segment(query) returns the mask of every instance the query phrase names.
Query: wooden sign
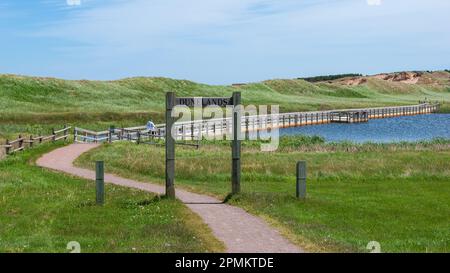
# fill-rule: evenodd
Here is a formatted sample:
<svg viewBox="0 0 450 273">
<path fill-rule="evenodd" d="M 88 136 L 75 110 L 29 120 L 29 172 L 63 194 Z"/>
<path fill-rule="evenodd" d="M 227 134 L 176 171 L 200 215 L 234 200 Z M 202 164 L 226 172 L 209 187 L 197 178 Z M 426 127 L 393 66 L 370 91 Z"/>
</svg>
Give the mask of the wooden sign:
<svg viewBox="0 0 450 273">
<path fill-rule="evenodd" d="M 166 135 L 165 146 L 166 150 L 165 154 L 166 158 L 166 167 L 165 171 L 166 181 L 166 196 L 170 198 L 175 198 L 175 144 L 175 140 L 170 131 L 175 123 L 175 117 L 172 117 L 172 111 L 174 106 L 181 105 L 192 107 L 198 106 L 205 107 L 211 105 L 216 105 L 222 107 L 230 105 L 240 105 L 241 101 L 241 92 L 234 92 L 232 98 L 207 98 L 199 97 L 177 98 L 174 92 L 168 92 L 166 95 L 166 111 L 165 115 L 166 121 Z M 240 107 L 236 107 L 233 111 L 233 126 L 232 155 L 232 168 L 231 172 L 232 180 L 232 193 L 236 194 L 240 192 L 241 169 L 241 141 L 239 137 L 241 133 L 240 111 Z"/>
<path fill-rule="evenodd" d="M 229 105 L 233 105 L 233 99 L 228 97 L 182 97 L 178 98 L 179 97 L 175 98 L 175 105 L 184 105 L 190 107 L 200 107 L 215 106 L 224 107 Z"/>
</svg>

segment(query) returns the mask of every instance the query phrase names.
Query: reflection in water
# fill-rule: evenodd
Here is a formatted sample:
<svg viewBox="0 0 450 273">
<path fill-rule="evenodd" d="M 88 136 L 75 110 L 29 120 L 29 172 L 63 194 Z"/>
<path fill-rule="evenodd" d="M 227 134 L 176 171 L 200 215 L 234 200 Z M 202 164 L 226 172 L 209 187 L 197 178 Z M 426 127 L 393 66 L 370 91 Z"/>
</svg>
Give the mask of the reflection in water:
<svg viewBox="0 0 450 273">
<path fill-rule="evenodd" d="M 368 123 L 338 124 L 337 123 L 320 125 L 286 128 L 280 130 L 280 135 L 318 135 L 323 137 L 329 142 L 347 141 L 358 142 L 376 142 L 380 143 L 385 142 L 413 141 L 428 140 L 436 138 L 445 138 L 450 139 L 450 114 L 431 114 L 427 115 L 422 115 L 370 120 Z"/>
</svg>

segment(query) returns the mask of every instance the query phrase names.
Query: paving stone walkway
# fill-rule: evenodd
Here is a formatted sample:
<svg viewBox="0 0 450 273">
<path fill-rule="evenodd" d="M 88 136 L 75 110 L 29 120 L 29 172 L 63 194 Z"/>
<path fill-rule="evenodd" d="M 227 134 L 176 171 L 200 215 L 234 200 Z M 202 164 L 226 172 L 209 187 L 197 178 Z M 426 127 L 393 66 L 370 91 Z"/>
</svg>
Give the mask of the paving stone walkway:
<svg viewBox="0 0 450 273">
<path fill-rule="evenodd" d="M 198 214 L 211 229 L 214 235 L 225 244 L 227 253 L 296 253 L 303 252 L 303 250 L 290 242 L 280 234 L 277 230 L 270 226 L 262 219 L 248 213 L 240 208 L 226 204 L 223 204 L 221 200 L 208 196 L 189 192 L 178 188 L 176 191 L 177 198 L 183 202 L 193 211 Z M 73 164 L 74 160 L 84 153 L 94 148 L 98 147 L 98 144 L 73 144 L 55 150 L 43 156 L 37 160 L 37 165 L 43 167 L 91 180 L 95 180 L 95 172 L 90 170 L 76 167 Z M 112 174 L 105 174 L 105 182 L 113 184 L 137 189 L 164 195 L 165 188 L 163 186 L 150 183 L 145 183 L 123 178 Z"/>
</svg>

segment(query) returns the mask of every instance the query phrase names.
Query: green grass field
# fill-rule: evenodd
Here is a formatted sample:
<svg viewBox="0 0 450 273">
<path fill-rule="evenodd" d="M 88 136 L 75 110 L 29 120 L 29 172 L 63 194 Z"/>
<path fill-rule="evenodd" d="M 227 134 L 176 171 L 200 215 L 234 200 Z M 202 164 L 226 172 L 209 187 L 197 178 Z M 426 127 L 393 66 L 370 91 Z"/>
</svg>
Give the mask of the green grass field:
<svg viewBox="0 0 450 273">
<path fill-rule="evenodd" d="M 267 219 L 284 231 L 286 235 L 311 251 L 364 251 L 368 241 L 380 241 L 383 252 L 450 252 L 450 198 L 450 142 L 443 140 L 427 143 L 375 144 L 323 144 L 320 139 L 283 140 L 279 151 L 272 153 L 262 153 L 252 144 L 244 145 L 242 161 L 242 193 L 228 201 Z M 221 143 L 204 145 L 198 150 L 181 147 L 177 148 L 176 186 L 225 198 L 230 191 L 230 147 Z M 92 164 L 85 163 L 104 159 L 107 171 L 144 181 L 164 183 L 164 148 L 160 147 L 122 143 L 107 145 L 82 156 L 77 164 L 92 168 Z M 306 202 L 295 200 L 295 162 L 304 159 L 308 162 L 308 198 Z"/>
<path fill-rule="evenodd" d="M 179 202 L 162 199 L 148 193 L 106 184 L 106 203 L 103 207 L 95 205 L 95 187 L 93 182 L 75 178 L 45 170 L 33 165 L 33 161 L 41 154 L 58 146 L 52 145 L 42 146 L 0 161 L 0 252 L 68 252 L 66 245 L 72 240 L 80 243 L 82 252 L 212 252 L 223 251 L 223 246 L 215 239 L 207 226 L 194 214 Z"/>
</svg>

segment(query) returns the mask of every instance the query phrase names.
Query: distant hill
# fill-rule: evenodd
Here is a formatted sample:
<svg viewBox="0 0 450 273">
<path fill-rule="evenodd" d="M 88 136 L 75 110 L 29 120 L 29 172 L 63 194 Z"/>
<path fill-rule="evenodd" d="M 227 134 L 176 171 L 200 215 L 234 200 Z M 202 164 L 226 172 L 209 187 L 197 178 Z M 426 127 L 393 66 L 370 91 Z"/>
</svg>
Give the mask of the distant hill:
<svg viewBox="0 0 450 273">
<path fill-rule="evenodd" d="M 394 83 L 417 84 L 430 87 L 431 86 L 446 88 L 450 87 L 450 72 L 446 71 L 437 71 L 433 72 L 429 71 L 413 71 L 403 72 L 385 73 L 369 76 L 355 75 L 357 76 L 342 77 L 337 80 L 332 80 L 332 83 L 335 83 L 349 85 L 359 85 L 367 83 L 371 79 L 376 79 Z"/>
<path fill-rule="evenodd" d="M 332 81 L 338 79 L 352 77 L 362 77 L 362 74 L 338 74 L 336 75 L 318 76 L 313 77 L 299 78 L 297 79 L 304 80 L 310 82 L 330 81 Z"/>
<path fill-rule="evenodd" d="M 235 91 L 241 91 L 244 104 L 269 105 L 280 105 L 280 111 L 307 111 L 321 109 L 328 109 L 405 104 L 415 103 L 419 100 L 428 99 L 450 102 L 450 74 L 447 70 L 437 72 L 403 72 L 382 74 L 371 76 L 352 75 L 322 77 L 323 81 L 316 81 L 319 77 L 311 82 L 301 79 L 282 79 L 230 86 L 218 86 L 202 84 L 186 80 L 178 80 L 165 78 L 145 77 L 129 78 L 113 81 L 65 80 L 61 79 L 10 75 L 0 75 L 0 123 L 19 123 L 42 122 L 46 123 L 107 121 L 128 120 L 136 120 L 143 121 L 150 118 L 159 121 L 163 119 L 165 92 L 174 91 L 180 96 L 230 96 Z"/>
<path fill-rule="evenodd" d="M 410 84 L 437 85 L 437 86 L 448 87 L 450 84 L 450 75 L 449 77 L 450 70 L 446 70 L 442 71 L 410 71 L 387 73 L 365 76 L 361 74 L 342 74 L 321 76 L 302 78 L 297 78 L 299 79 L 314 83 L 323 82 L 334 83 L 348 85 L 359 85 L 367 83 L 369 79 L 377 79 L 392 82 L 396 82 Z"/>
</svg>

